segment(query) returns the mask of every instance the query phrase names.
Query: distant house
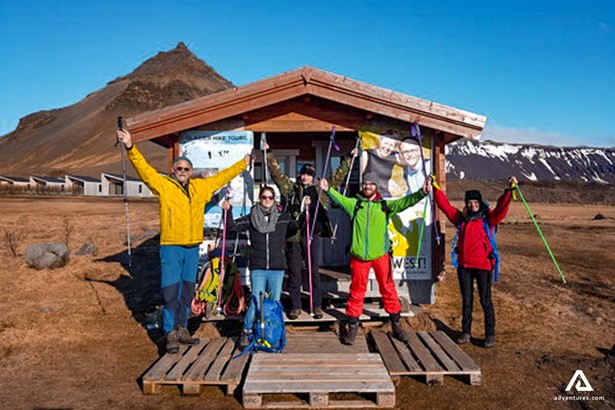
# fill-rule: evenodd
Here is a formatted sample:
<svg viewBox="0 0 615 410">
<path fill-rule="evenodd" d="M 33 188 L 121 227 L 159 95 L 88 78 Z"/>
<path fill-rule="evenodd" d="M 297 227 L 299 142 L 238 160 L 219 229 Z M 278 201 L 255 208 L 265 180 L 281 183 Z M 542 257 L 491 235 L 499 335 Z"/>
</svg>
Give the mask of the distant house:
<svg viewBox="0 0 615 410">
<path fill-rule="evenodd" d="M 5 187 L 5 186 L 16 187 L 21 187 L 25 189 L 29 188 L 30 184 L 30 179 L 26 177 L 4 176 L 0 176 L 0 186 Z"/>
<path fill-rule="evenodd" d="M 121 196 L 124 194 L 123 189 L 123 177 L 120 175 L 108 173 L 101 173 L 101 195 L 106 196 Z M 153 197 L 152 193 L 146 185 L 139 179 L 133 177 L 127 176 L 126 180 L 127 190 L 127 197 Z"/>
<path fill-rule="evenodd" d="M 76 194 L 80 194 L 88 196 L 102 196 L 102 189 L 101 180 L 94 178 L 85 176 L 69 175 L 65 175 L 65 186 L 67 191 Z"/>
<path fill-rule="evenodd" d="M 39 176 L 30 176 L 30 188 L 38 192 L 63 192 L 65 187 L 65 180 L 62 178 Z"/>
</svg>

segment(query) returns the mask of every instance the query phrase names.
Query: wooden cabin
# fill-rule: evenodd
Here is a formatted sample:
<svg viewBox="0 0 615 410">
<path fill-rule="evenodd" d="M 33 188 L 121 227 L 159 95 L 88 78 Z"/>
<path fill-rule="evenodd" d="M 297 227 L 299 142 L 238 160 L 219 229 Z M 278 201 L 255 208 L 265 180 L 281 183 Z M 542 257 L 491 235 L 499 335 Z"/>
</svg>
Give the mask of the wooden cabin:
<svg viewBox="0 0 615 410">
<path fill-rule="evenodd" d="M 127 127 L 132 134 L 134 143 L 150 140 L 167 148 L 170 166 L 174 157 L 180 154 L 180 136 L 187 131 L 250 131 L 256 134 L 266 133 L 268 142 L 279 161 L 284 163 L 290 177 L 295 177 L 300 163 L 309 161 L 315 164 L 318 177 L 322 174 L 331 132 L 335 126 L 335 140 L 342 150 L 333 153 L 332 161 L 333 167 L 354 145 L 360 130 L 376 128 L 392 128 L 409 130 L 412 122 L 418 122 L 425 137 L 430 138 L 433 170 L 441 187 L 445 188 L 446 184 L 444 148 L 446 144 L 461 138 L 478 139 L 487 120 L 484 116 L 407 95 L 311 67 L 306 66 L 292 71 L 180 104 L 127 119 Z M 429 246 L 431 260 L 428 273 L 399 280 L 399 285 L 408 287 L 407 295 L 412 303 L 434 303 L 437 278 L 444 269 L 445 250 L 443 237 L 439 245 L 432 236 Z M 342 246 L 333 245 L 323 249 L 323 264 L 329 266 L 342 263 L 347 254 Z M 442 215 L 436 211 L 433 222 L 444 232 Z M 261 163 L 256 165 L 255 182 L 259 183 Z M 258 153 L 258 141 L 254 140 L 254 147 Z"/>
</svg>

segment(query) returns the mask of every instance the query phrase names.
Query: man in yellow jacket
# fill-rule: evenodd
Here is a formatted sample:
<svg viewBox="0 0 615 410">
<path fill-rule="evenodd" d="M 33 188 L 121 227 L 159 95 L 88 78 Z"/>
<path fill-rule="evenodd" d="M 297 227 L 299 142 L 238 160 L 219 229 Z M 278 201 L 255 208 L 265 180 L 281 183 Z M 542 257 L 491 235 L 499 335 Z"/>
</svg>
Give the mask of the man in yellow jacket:
<svg viewBox="0 0 615 410">
<path fill-rule="evenodd" d="M 177 157 L 173 163 L 173 173 L 169 176 L 162 176 L 148 163 L 132 142 L 130 132 L 117 129 L 117 138 L 125 144 L 127 155 L 142 180 L 159 200 L 160 230 L 161 287 L 164 300 L 163 313 L 163 328 L 166 334 L 166 352 L 177 353 L 179 349 L 179 344 L 197 344 L 199 340 L 190 336 L 187 327 L 190 305 L 194 293 L 198 263 L 199 244 L 203 241 L 204 213 L 205 206 L 211 199 L 213 194 L 246 169 L 251 157 L 247 154 L 244 159 L 210 177 L 202 179 L 190 179 L 193 168 L 192 163 L 187 157 Z"/>
</svg>

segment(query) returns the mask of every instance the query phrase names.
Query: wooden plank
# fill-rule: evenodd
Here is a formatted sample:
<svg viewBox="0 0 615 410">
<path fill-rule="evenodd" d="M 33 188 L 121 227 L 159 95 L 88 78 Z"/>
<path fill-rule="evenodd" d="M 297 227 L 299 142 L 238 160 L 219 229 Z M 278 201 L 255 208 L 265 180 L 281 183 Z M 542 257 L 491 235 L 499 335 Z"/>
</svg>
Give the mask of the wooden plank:
<svg viewBox="0 0 615 410">
<path fill-rule="evenodd" d="M 234 349 L 234 341 L 231 339 L 229 337 L 223 347 L 215 358 L 213 363 L 205 375 L 203 380 L 208 381 L 219 381 L 221 376 L 222 371 L 224 367 L 228 362 L 231 358 L 231 354 Z"/>
<path fill-rule="evenodd" d="M 208 367 L 211 365 L 212 361 L 226 340 L 225 338 L 215 338 L 206 347 L 201 354 L 188 371 L 181 379 L 185 381 L 194 381 L 202 379 Z"/>
<path fill-rule="evenodd" d="M 374 402 L 367 400 L 358 399 L 356 400 L 332 400 L 330 397 L 327 405 L 319 408 L 330 408 L 353 409 L 387 407 L 394 407 L 392 406 L 380 406 Z M 290 400 L 286 401 L 282 401 L 268 402 L 260 405 L 256 408 L 277 409 L 304 408 L 318 408 L 320 407 L 314 407 L 307 403 L 301 400 Z"/>
<path fill-rule="evenodd" d="M 228 382 L 237 382 L 238 384 L 241 379 L 244 369 L 250 357 L 250 354 L 246 352 L 245 354 L 239 357 L 234 357 L 241 352 L 237 349 L 232 352 L 232 357 L 229 364 L 224 371 L 220 379 L 221 381 Z"/>
<path fill-rule="evenodd" d="M 394 338 L 390 338 L 397 351 L 401 359 L 407 368 L 411 372 L 422 372 L 422 369 L 416 361 L 410 352 L 406 344 Z"/>
<path fill-rule="evenodd" d="M 406 368 L 402 362 L 394 347 L 391 343 L 388 336 L 382 332 L 378 331 L 372 331 L 371 333 L 373 338 L 385 364 L 390 374 L 397 375 L 402 374 L 406 372 Z"/>
<path fill-rule="evenodd" d="M 143 376 L 143 381 L 160 380 L 169 370 L 174 364 L 181 360 L 183 353 L 189 348 L 186 346 L 180 346 L 180 351 L 176 354 L 166 354 L 158 360 L 154 366 Z"/>
<path fill-rule="evenodd" d="M 254 381 L 246 382 L 244 386 L 244 393 L 308 393 L 312 392 L 333 393 L 347 393 L 351 392 L 362 393 L 394 392 L 395 388 L 390 378 L 386 381 L 375 379 L 371 380 L 367 379 L 362 381 L 352 380 L 345 381 L 333 380 L 325 380 L 319 383 L 313 382 L 307 383 L 304 381 Z"/>
<path fill-rule="evenodd" d="M 442 363 L 447 370 L 451 372 L 457 372 L 461 370 L 460 368 L 447 354 L 430 335 L 428 332 L 423 331 L 419 331 L 418 334 L 421 339 L 428 345 L 431 350 L 436 356 L 438 360 Z"/>
<path fill-rule="evenodd" d="M 439 372 L 444 371 L 433 358 L 428 350 L 426 349 L 418 338 L 416 334 L 410 332 L 409 337 L 408 344 L 415 356 L 419 359 L 419 363 L 423 366 L 423 368 L 429 372 Z"/>
<path fill-rule="evenodd" d="M 186 369 L 197 359 L 199 354 L 203 349 L 207 343 L 207 341 L 202 339 L 198 345 L 190 346 L 178 363 L 174 366 L 172 370 L 168 372 L 164 378 L 166 380 L 180 380 L 181 377 Z"/>
<path fill-rule="evenodd" d="M 242 400 L 244 409 L 245 408 L 260 408 L 262 405 L 262 394 L 245 393 L 245 390 L 242 396 Z"/>
<path fill-rule="evenodd" d="M 433 338 L 437 340 L 438 342 L 461 368 L 461 370 L 467 372 L 480 371 L 479 366 L 457 345 L 442 331 L 437 331 L 432 333 Z"/>
</svg>

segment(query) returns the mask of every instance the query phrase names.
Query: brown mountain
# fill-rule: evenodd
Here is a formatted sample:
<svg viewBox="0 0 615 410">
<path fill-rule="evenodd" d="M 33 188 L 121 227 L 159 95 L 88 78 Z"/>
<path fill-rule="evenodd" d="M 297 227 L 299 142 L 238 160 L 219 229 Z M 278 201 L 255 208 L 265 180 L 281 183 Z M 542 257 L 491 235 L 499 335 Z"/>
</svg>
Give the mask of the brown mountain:
<svg viewBox="0 0 615 410">
<path fill-rule="evenodd" d="M 179 43 L 175 49 L 160 53 L 146 61 L 130 74 L 111 81 L 103 88 L 88 95 L 82 100 L 70 106 L 52 110 L 39 111 L 22 118 L 14 131 L 0 138 L 0 174 L 20 176 L 38 175 L 59 176 L 73 174 L 100 177 L 100 171 L 121 173 L 120 150 L 114 145 L 117 116 L 130 117 L 140 113 L 176 104 L 230 88 L 234 85 L 193 54 L 183 43 Z M 147 142 L 140 145 L 140 149 L 157 169 L 164 170 L 167 165 L 166 150 L 153 143 Z M 126 170 L 132 175 L 135 171 L 129 165 Z"/>
</svg>

